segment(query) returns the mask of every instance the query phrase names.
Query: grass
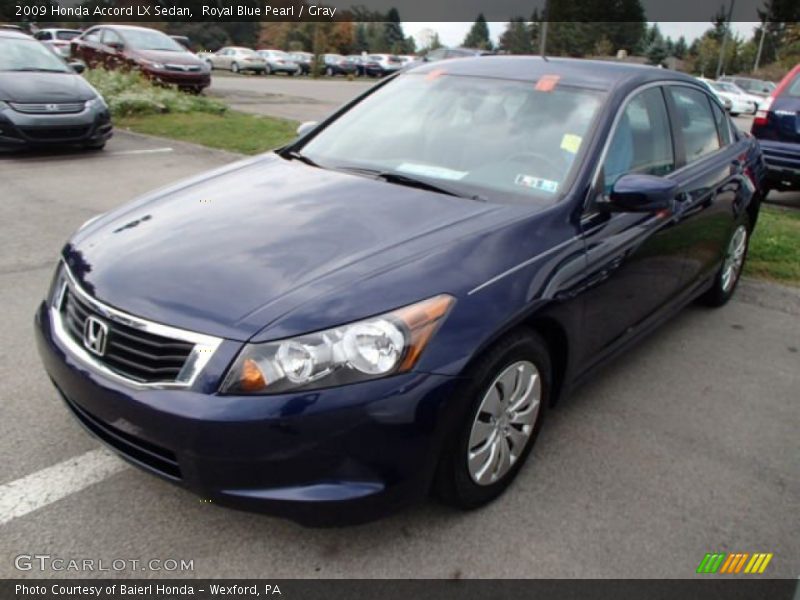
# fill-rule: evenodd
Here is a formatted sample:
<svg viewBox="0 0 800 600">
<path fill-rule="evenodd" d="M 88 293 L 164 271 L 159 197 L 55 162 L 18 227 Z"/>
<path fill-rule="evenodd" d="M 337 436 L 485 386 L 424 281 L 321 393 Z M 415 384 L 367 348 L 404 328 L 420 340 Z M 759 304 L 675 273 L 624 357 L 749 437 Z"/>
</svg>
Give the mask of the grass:
<svg viewBox="0 0 800 600">
<path fill-rule="evenodd" d="M 233 111 L 222 114 L 198 113 L 141 115 L 125 117 L 116 120 L 116 127 L 126 128 L 132 131 L 190 142 L 210 147 L 249 155 L 264 152 L 282 145 L 296 136 L 297 123 L 289 120 L 254 115 Z"/>
<path fill-rule="evenodd" d="M 90 69 L 85 74 L 86 79 L 98 90 L 105 99 L 114 118 L 142 115 L 192 113 L 222 114 L 227 110 L 227 106 L 219 101 L 200 95 L 193 95 L 179 91 L 173 87 L 154 84 L 139 72 L 134 70 L 118 70 Z"/>
<path fill-rule="evenodd" d="M 745 271 L 747 275 L 800 287 L 800 211 L 769 206 L 763 206 L 751 241 Z"/>
</svg>

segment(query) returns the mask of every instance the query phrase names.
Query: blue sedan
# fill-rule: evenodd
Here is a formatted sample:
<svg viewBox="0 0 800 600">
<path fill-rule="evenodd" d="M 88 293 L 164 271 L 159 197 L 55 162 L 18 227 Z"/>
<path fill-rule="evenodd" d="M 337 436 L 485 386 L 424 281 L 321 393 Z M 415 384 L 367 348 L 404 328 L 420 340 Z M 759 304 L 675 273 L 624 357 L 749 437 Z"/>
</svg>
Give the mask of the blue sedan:
<svg viewBox="0 0 800 600">
<path fill-rule="evenodd" d="M 314 525 L 352 523 L 375 518 L 433 494 L 452 506 L 473 509 L 504 492 L 526 462 L 549 409 L 601 366 L 696 298 L 719 307 L 734 294 L 758 213 L 764 165 L 756 142 L 736 130 L 715 97 L 693 78 L 665 70 L 604 62 L 497 56 L 427 64 L 387 79 L 323 122 L 302 127 L 298 139 L 279 150 L 242 161 L 148 195 L 85 224 L 64 247 L 49 293 L 36 315 L 38 347 L 48 373 L 70 412 L 86 429 L 133 464 L 221 504 L 271 513 Z"/>
</svg>

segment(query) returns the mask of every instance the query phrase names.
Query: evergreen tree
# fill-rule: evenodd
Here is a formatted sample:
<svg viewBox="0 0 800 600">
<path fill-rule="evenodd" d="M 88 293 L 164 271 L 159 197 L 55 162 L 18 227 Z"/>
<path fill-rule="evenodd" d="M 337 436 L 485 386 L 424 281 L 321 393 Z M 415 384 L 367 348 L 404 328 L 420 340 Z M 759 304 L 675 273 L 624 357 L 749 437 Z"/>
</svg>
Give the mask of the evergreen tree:
<svg viewBox="0 0 800 600">
<path fill-rule="evenodd" d="M 385 52 L 403 52 L 405 47 L 405 35 L 403 31 L 398 10 L 393 7 L 388 11 L 384 25 L 384 44 Z"/>
<path fill-rule="evenodd" d="M 687 56 L 688 50 L 686 40 L 684 36 L 680 36 L 674 46 L 673 51 L 675 57 L 679 59 L 683 59 Z"/>
<path fill-rule="evenodd" d="M 472 27 L 463 42 L 463 46 L 470 48 L 475 48 L 487 50 L 492 50 L 492 44 L 487 23 L 483 13 L 480 13 Z"/>
<path fill-rule="evenodd" d="M 765 36 L 761 60 L 762 65 L 771 62 L 780 58 L 785 35 L 788 27 L 791 32 L 800 20 L 800 3 L 795 0 L 764 0 L 765 10 L 758 10 L 759 17 L 763 25 L 756 29 L 754 41 L 758 43 L 761 33 L 761 29 L 765 27 Z"/>
<path fill-rule="evenodd" d="M 510 54 L 532 54 L 534 51 L 529 27 L 521 16 L 510 20 L 499 40 L 499 49 Z"/>
<path fill-rule="evenodd" d="M 354 51 L 357 53 L 368 52 L 370 49 L 367 34 L 367 26 L 363 23 L 357 23 L 355 27 L 354 38 Z"/>
</svg>

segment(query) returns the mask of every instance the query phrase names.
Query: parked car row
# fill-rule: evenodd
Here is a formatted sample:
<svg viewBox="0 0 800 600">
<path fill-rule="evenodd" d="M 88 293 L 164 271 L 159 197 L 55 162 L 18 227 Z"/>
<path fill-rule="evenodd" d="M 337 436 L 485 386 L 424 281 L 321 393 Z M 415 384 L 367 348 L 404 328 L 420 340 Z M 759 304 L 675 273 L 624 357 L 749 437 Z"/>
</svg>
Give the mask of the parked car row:
<svg viewBox="0 0 800 600">
<path fill-rule="evenodd" d="M 717 96 L 724 105 L 727 111 L 733 116 L 737 116 L 740 114 L 754 115 L 765 98 L 761 96 L 757 96 L 744 91 L 733 82 L 718 80 L 716 81 L 703 78 L 698 78 L 713 94 Z"/>
<path fill-rule="evenodd" d="M 308 75 L 312 72 L 315 61 L 315 54 L 308 52 L 286 52 L 275 49 L 263 49 L 255 50 L 244 47 L 226 46 L 214 52 L 202 52 L 196 55 L 212 69 L 228 70 L 234 73 L 249 71 L 258 74 Z M 330 77 L 341 75 L 380 77 L 392 74 L 418 61 L 416 57 L 381 53 L 377 54 L 359 54 L 346 56 L 335 53 L 324 53 L 317 58 L 320 73 Z"/>
</svg>

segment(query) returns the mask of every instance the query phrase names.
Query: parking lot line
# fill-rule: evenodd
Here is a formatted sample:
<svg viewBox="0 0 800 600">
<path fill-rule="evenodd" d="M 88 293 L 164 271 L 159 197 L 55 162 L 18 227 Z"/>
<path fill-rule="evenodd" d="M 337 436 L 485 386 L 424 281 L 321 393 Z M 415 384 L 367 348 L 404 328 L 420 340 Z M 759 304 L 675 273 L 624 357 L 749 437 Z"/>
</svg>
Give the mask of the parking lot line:
<svg viewBox="0 0 800 600">
<path fill-rule="evenodd" d="M 125 463 L 105 449 L 100 448 L 72 458 L 0 486 L 0 525 L 44 507 L 105 479 L 127 467 Z"/>
<path fill-rule="evenodd" d="M 152 154 L 173 152 L 173 148 L 169 147 L 160 147 L 162 148 L 144 149 L 135 150 L 119 151 L 110 152 L 107 154 L 116 156 L 127 155 Z"/>
</svg>

